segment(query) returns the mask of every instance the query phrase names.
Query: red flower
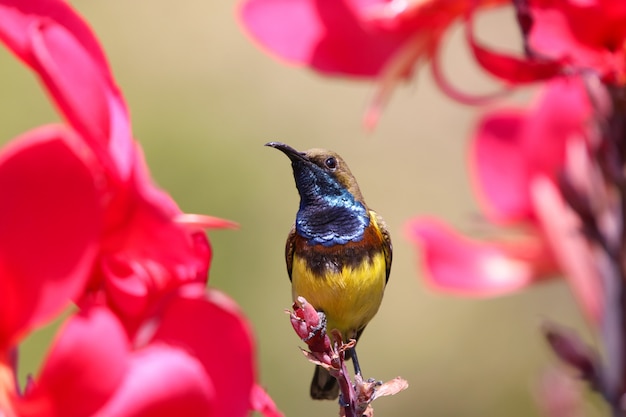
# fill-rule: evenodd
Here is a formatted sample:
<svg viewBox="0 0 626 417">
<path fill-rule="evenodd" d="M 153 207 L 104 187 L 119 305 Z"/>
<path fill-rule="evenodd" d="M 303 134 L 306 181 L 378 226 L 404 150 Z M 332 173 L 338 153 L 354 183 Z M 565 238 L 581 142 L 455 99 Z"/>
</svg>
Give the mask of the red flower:
<svg viewBox="0 0 626 417">
<path fill-rule="evenodd" d="M 515 56 L 491 50 L 474 39 L 473 14 L 481 8 L 509 3 L 503 0 L 482 0 L 478 2 L 465 0 L 432 0 L 424 2 L 407 2 L 400 0 L 245 0 L 240 11 L 242 24 L 255 40 L 272 53 L 290 62 L 307 65 L 322 73 L 364 77 L 377 77 L 378 91 L 366 116 L 366 124 L 375 125 L 380 110 L 399 81 L 407 78 L 420 63 L 431 60 L 435 80 L 445 93 L 462 102 L 477 103 L 491 97 L 471 97 L 457 90 L 448 83 L 441 70 L 438 56 L 443 38 L 453 22 L 464 19 L 467 40 L 478 63 L 487 71 L 512 85 L 548 79 L 573 71 L 593 70 L 612 83 L 626 81 L 625 47 L 626 7 L 619 1 L 603 0 L 581 1 L 567 0 L 528 0 L 528 10 L 517 10 L 519 18 L 526 21 L 521 26 L 524 44 L 528 49 L 529 56 Z"/>
<path fill-rule="evenodd" d="M 160 309 L 153 319 L 146 323 L 140 332 L 140 337 L 135 343 L 134 350 L 128 352 L 130 360 L 130 368 L 120 386 L 96 416 L 100 417 L 149 416 L 168 416 L 182 414 L 186 416 L 213 416 L 217 417 L 246 416 L 253 407 L 257 395 L 265 394 L 265 407 L 268 403 L 266 394 L 255 385 L 254 345 L 249 326 L 234 302 L 219 292 L 211 291 L 207 294 L 202 285 L 184 287 Z M 274 407 L 268 407 L 266 416 L 280 415 Z M 202 332 L 198 332 L 198 321 L 203 323 Z M 177 375 L 168 379 L 167 375 Z"/>
<path fill-rule="evenodd" d="M 191 219 L 183 214 L 169 195 L 159 189 L 153 184 L 143 159 L 142 151 L 133 139 L 126 104 L 114 81 L 104 54 L 89 27 L 70 7 L 60 1 L 44 0 L 23 2 L 6 0 L 0 3 L 0 20 L 10 23 L 0 26 L 0 36 L 16 55 L 35 70 L 63 115 L 82 137 L 95 159 L 94 164 L 102 166 L 102 180 L 107 189 L 102 199 L 105 215 L 97 269 L 89 284 L 90 291 L 103 293 L 107 302 L 122 318 L 129 331 L 134 331 L 155 301 L 165 293 L 187 282 L 206 282 L 210 258 L 210 246 L 201 229 L 208 227 L 233 227 L 232 223 L 204 216 L 197 216 Z"/>
<path fill-rule="evenodd" d="M 243 25 L 253 38 L 275 55 L 290 62 L 307 65 L 318 71 L 328 74 L 379 78 L 378 91 L 366 117 L 366 124 L 373 126 L 376 122 L 380 110 L 397 84 L 408 77 L 419 64 L 432 60 L 436 80 L 444 90 L 455 96 L 460 97 L 446 82 L 440 71 L 437 54 L 442 39 L 446 31 L 455 20 L 462 18 L 475 8 L 505 3 L 505 0 L 482 0 L 478 2 L 463 0 L 432 0 L 424 2 L 408 2 L 401 0 L 247 0 L 242 5 L 240 15 Z"/>
<path fill-rule="evenodd" d="M 256 384 L 254 348 L 247 325 L 238 309 L 215 293 L 204 294 L 212 254 L 204 228 L 233 227 L 233 223 L 207 216 L 183 214 L 171 197 L 153 184 L 138 144 L 133 139 L 125 102 L 116 85 L 98 41 L 84 21 L 61 0 L 0 0 L 0 39 L 37 74 L 71 128 L 51 127 L 29 133 L 0 157 L 0 194 L 5 212 L 0 221 L 0 291 L 7 296 L 0 310 L 0 414 L 66 416 L 145 416 L 181 414 L 187 415 L 244 416 L 255 406 L 270 415 L 280 415 L 267 395 Z M 54 344 L 40 374 L 22 393 L 17 387 L 11 355 L 24 333 L 58 313 L 72 299 L 79 301 L 81 312 L 72 317 Z"/>
<path fill-rule="evenodd" d="M 184 215 L 169 195 L 154 186 L 148 176 L 147 170 L 138 152 L 134 167 L 128 182 L 119 186 L 117 198 L 107 208 L 107 215 L 98 262 L 88 288 L 88 298 L 104 295 L 106 303 L 119 314 L 128 330 L 132 333 L 151 312 L 159 300 L 182 285 L 189 283 L 206 283 L 211 257 L 211 249 L 203 228 L 212 227 L 233 227 L 233 223 L 205 216 Z"/>
<path fill-rule="evenodd" d="M 90 306 L 68 320 L 60 331 L 50 350 L 39 376 L 31 380 L 22 396 L 13 389 L 0 405 L 0 410 L 9 416 L 85 416 L 110 417 L 169 416 L 173 415 L 227 417 L 246 416 L 259 395 L 268 416 L 280 416 L 265 393 L 254 384 L 255 372 L 252 356 L 254 347 L 249 327 L 232 301 L 214 291 L 206 295 L 202 286 L 188 286 L 163 306 L 162 310 L 142 330 L 142 342 L 130 341 L 118 318 L 107 309 L 99 306 Z M 195 323 L 199 319 L 205 324 L 204 332 L 199 335 Z"/>
<path fill-rule="evenodd" d="M 129 369 L 129 343 L 119 322 L 107 309 L 96 308 L 85 310 L 68 320 L 58 334 L 50 350 L 38 377 L 30 381 L 23 395 L 12 395 L 12 407 L 8 410 L 9 415 L 24 416 L 59 416 L 75 417 L 91 415 L 106 403 L 111 395 L 120 385 Z"/>
<path fill-rule="evenodd" d="M 242 23 L 248 32 L 272 53 L 291 62 L 308 65 L 317 70 L 325 73 L 373 77 L 378 76 L 395 61 L 402 67 L 401 75 L 406 76 L 421 58 L 429 59 L 436 51 L 442 36 L 450 24 L 470 11 L 473 7 L 504 3 L 504 0 L 482 0 L 476 5 L 465 0 L 433 0 L 415 3 L 395 0 L 248 0 L 242 4 L 240 12 Z"/>
<path fill-rule="evenodd" d="M 510 293 L 523 288 L 532 283 L 546 278 L 557 270 L 555 262 L 545 241 L 538 236 L 532 236 L 525 239 L 519 239 L 514 243 L 503 241 L 481 241 L 462 236 L 440 221 L 433 218 L 420 218 L 412 221 L 407 225 L 408 238 L 421 245 L 422 249 L 424 275 L 428 284 L 435 289 L 463 296 L 494 296 Z"/>
<path fill-rule="evenodd" d="M 135 159 L 133 142 L 125 103 L 115 83 L 103 51 L 88 25 L 66 4 L 59 0 L 0 0 L 0 38 L 7 47 L 36 72 L 63 115 L 90 147 L 108 174 L 125 181 L 130 176 Z"/>
<path fill-rule="evenodd" d="M 29 132 L 16 139 L 5 148 L 0 155 L 0 209 L 0 291 L 4 300 L 0 305 L 0 352 L 5 352 L 18 341 L 31 329 L 48 321 L 66 306 L 70 298 L 80 295 L 88 279 L 97 251 L 102 215 L 93 170 L 82 157 L 76 135 L 61 126 L 47 126 Z"/>
<path fill-rule="evenodd" d="M 626 45 L 626 8 L 622 2 L 610 0 L 593 0 L 587 1 L 565 0 L 529 0 L 527 10 L 517 10 L 526 20 L 526 27 L 522 26 L 524 41 L 529 56 L 517 57 L 494 51 L 480 44 L 474 39 L 471 19 L 468 19 L 467 32 L 472 49 L 479 64 L 490 73 L 507 81 L 516 84 L 548 79 L 566 73 L 574 73 L 593 72 L 609 84 L 623 84 L 626 80 L 626 57 L 624 53 Z"/>
<path fill-rule="evenodd" d="M 524 233 L 516 240 L 484 242 L 473 241 L 459 236 L 432 219 L 422 219 L 411 222 L 408 228 L 409 237 L 424 246 L 425 273 L 430 284 L 441 289 L 469 295 L 491 295 L 509 292 L 550 276 L 559 270 L 566 272 L 574 291 L 590 315 L 597 318 L 600 306 L 601 292 L 589 249 L 581 233 L 579 220 L 565 204 L 557 186 L 558 177 L 566 168 L 566 162 L 580 146 L 585 147 L 585 123 L 591 112 L 585 89 L 577 79 L 555 81 L 548 85 L 539 102 L 529 111 L 510 110 L 491 113 L 484 117 L 473 140 L 470 161 L 475 185 L 488 218 L 496 223 L 517 225 Z"/>
<path fill-rule="evenodd" d="M 626 44 L 626 7 L 622 1 L 602 0 L 581 1 L 567 0 L 531 0 L 533 24 L 528 41 L 534 51 L 544 56 L 564 60 L 574 67 L 587 70 L 594 70 L 609 82 L 624 82 L 626 78 L 626 65 L 624 51 Z"/>
<path fill-rule="evenodd" d="M 70 298 L 79 295 L 88 279 L 96 256 L 102 216 L 99 204 L 99 195 L 93 171 L 82 157 L 77 137 L 70 131 L 60 126 L 47 126 L 24 134 L 8 145 L 0 155 L 0 198 L 3 202 L 0 208 L 0 290 L 4 300 L 0 305 L 0 411 L 13 409 L 9 403 L 16 394 L 10 356 L 12 350 L 30 330 L 49 321 L 68 305 Z"/>
</svg>

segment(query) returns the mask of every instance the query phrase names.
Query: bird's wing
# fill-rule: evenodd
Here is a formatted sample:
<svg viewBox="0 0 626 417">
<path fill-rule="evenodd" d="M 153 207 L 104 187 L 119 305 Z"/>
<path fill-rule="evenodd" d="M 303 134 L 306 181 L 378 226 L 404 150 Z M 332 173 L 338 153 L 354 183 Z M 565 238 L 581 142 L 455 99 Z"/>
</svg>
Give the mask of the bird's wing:
<svg viewBox="0 0 626 417">
<path fill-rule="evenodd" d="M 386 270 L 386 282 L 388 281 L 390 273 L 392 261 L 392 246 L 391 237 L 389 232 L 385 221 L 379 214 L 372 210 L 370 210 L 373 215 L 374 219 L 376 223 L 377 227 L 381 234 L 383 239 L 383 251 L 385 256 Z"/>
<path fill-rule="evenodd" d="M 286 243 L 285 251 L 285 255 L 287 270 L 289 276 L 290 282 L 292 278 L 292 272 L 293 260 L 295 248 L 295 240 L 296 234 L 295 223 L 291 229 L 288 236 Z"/>
</svg>

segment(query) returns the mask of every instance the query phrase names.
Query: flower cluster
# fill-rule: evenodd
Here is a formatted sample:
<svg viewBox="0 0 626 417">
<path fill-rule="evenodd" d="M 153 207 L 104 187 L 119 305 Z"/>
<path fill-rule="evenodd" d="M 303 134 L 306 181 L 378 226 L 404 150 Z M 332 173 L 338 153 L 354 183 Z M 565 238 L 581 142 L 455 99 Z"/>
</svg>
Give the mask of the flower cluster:
<svg viewBox="0 0 626 417">
<path fill-rule="evenodd" d="M 236 227 L 231 222 L 207 216 L 183 214 L 171 197 L 153 183 L 138 143 L 133 138 L 128 111 L 100 44 L 85 21 L 62 0 L 1 0 L 0 5 L 0 41 L 37 76 L 66 123 L 41 126 L 18 136 L 0 151 L 0 325 L 0 415 L 8 417 L 27 416 L 245 416 L 254 408 L 269 416 L 280 415 L 271 400 L 256 383 L 255 347 L 250 327 L 234 302 L 218 291 L 206 289 L 212 250 L 204 230 Z M 77 306 L 56 335 L 40 371 L 22 387 L 16 376 L 18 345 L 30 332 L 53 319 L 73 303 Z"/>
<path fill-rule="evenodd" d="M 340 332 L 333 328 L 332 332 L 333 340 L 328 336 L 324 314 L 316 311 L 314 307 L 303 297 L 299 297 L 293 305 L 293 311 L 289 312 L 291 323 L 296 333 L 311 351 L 302 350 L 309 361 L 326 369 L 338 381 L 340 392 L 340 417 L 372 417 L 374 413 L 371 403 L 379 397 L 393 395 L 408 388 L 408 382 L 402 378 L 398 377 L 384 383 L 373 379 L 364 380 L 360 374 L 355 374 L 353 384 L 345 362 L 347 351 L 355 346 L 356 341 L 352 340 L 344 344 Z"/>
<path fill-rule="evenodd" d="M 452 99 L 477 104 L 481 101 L 452 88 L 440 71 L 439 51 L 452 22 L 460 22 L 473 57 L 484 71 L 502 80 L 507 90 L 533 83 L 541 85 L 538 96 L 528 108 L 500 108 L 483 115 L 471 137 L 468 158 L 470 175 L 485 216 L 492 224 L 508 232 L 503 239 L 478 240 L 460 235 L 440 220 L 431 217 L 414 219 L 407 226 L 407 236 L 421 248 L 425 279 L 433 288 L 466 296 L 492 296 L 511 292 L 554 276 L 563 275 L 592 325 L 605 354 L 602 358 L 570 332 L 550 324 L 544 332 L 555 353 L 604 397 L 615 415 L 623 415 L 626 392 L 626 210 L 626 4 L 620 0 L 431 0 L 416 2 L 392 0 L 245 0 L 239 12 L 242 22 L 249 34 L 273 53 L 326 74 L 375 78 L 379 89 L 365 122 L 373 125 L 385 101 L 397 83 L 410 77 L 420 63 L 429 62 L 437 83 Z M 504 53 L 478 41 L 474 32 L 475 15 L 487 7 L 512 7 L 522 40 L 519 54 Z M 565 409 L 546 405 L 547 410 Z M 297 17 L 285 19 L 287 13 Z"/>
</svg>

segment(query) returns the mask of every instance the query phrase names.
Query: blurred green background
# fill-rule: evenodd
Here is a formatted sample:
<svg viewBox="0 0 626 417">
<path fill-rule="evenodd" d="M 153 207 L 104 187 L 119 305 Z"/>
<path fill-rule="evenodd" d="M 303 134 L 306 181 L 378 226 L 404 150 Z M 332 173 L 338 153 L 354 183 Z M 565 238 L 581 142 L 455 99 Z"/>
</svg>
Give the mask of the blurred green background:
<svg viewBox="0 0 626 417">
<path fill-rule="evenodd" d="M 298 200 L 288 160 L 281 154 L 262 145 L 271 140 L 283 141 L 297 148 L 324 147 L 336 150 L 347 160 L 370 206 L 385 216 L 394 240 L 394 265 L 382 307 L 361 339 L 359 353 L 365 376 L 386 380 L 399 375 L 409 380 L 410 390 L 374 403 L 377 416 L 538 416 L 535 391 L 541 375 L 555 363 L 538 330 L 545 318 L 588 332 L 565 284 L 556 280 L 511 296 L 488 300 L 469 300 L 432 293 L 420 282 L 419 255 L 404 236 L 404 223 L 415 215 L 436 214 L 467 233 L 481 230 L 484 225 L 469 187 L 465 159 L 466 143 L 479 110 L 454 103 L 435 88 L 428 70 L 396 92 L 376 131 L 368 134 L 361 125 L 361 116 L 374 90 L 372 83 L 324 78 L 306 69 L 290 67 L 267 56 L 250 41 L 236 23 L 237 1 L 77 0 L 72 3 L 92 25 L 101 40 L 130 107 L 135 135 L 144 147 L 155 180 L 172 194 L 184 211 L 209 214 L 239 221 L 240 230 L 210 232 L 214 255 L 209 284 L 233 296 L 251 321 L 257 338 L 260 381 L 287 416 L 337 416 L 336 403 L 311 401 L 307 392 L 314 367 L 301 356 L 298 347 L 304 345 L 296 337 L 283 310 L 290 307 L 290 289 L 283 258 L 284 242 L 296 212 Z M 30 128 L 58 119 L 34 77 L 3 50 L 0 54 L 0 137 L 4 141 Z M 444 58 L 449 79 L 471 93 L 491 91 L 495 85 L 477 72 L 472 64 L 457 27 L 447 45 Z M 516 45 L 516 31 L 511 12 L 497 11 L 479 19 L 481 39 L 495 39 L 497 45 Z M 29 338 L 23 349 L 23 372 L 36 372 L 50 335 L 49 328 Z M 598 407 L 592 397 L 591 414 Z M 529 98 L 524 92 L 517 99 Z"/>
</svg>

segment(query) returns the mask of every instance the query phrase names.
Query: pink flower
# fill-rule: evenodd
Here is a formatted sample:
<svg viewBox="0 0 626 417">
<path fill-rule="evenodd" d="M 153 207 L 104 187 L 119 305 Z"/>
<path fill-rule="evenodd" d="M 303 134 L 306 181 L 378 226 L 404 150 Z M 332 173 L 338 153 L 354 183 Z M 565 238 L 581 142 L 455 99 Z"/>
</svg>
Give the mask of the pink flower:
<svg viewBox="0 0 626 417">
<path fill-rule="evenodd" d="M 594 70 L 608 82 L 624 82 L 626 75 L 626 65 L 624 51 L 626 39 L 626 8 L 623 2 L 607 0 L 578 1 L 572 0 L 531 0 L 533 24 L 528 41 L 533 50 L 544 56 L 568 61 L 570 65 L 581 69 Z"/>
<path fill-rule="evenodd" d="M 304 64 L 324 73 L 371 77 L 379 76 L 396 59 L 403 55 L 401 75 L 407 76 L 415 64 L 422 58 L 429 59 L 434 54 L 445 31 L 454 21 L 475 7 L 472 3 L 464 0 L 434 0 L 414 3 L 397 0 L 247 0 L 241 5 L 240 16 L 244 27 L 253 38 L 275 55 L 297 64 Z M 484 6 L 504 3 L 504 0 L 482 0 L 476 6 Z"/>
<path fill-rule="evenodd" d="M 108 310 L 101 308 L 85 310 L 69 319 L 57 335 L 39 375 L 36 379 L 31 380 L 22 395 L 15 393 L 11 396 L 11 406 L 8 410 L 9 415 L 21 416 L 61 416 L 74 417 L 91 415 L 107 402 L 112 393 L 118 388 L 129 368 L 129 343 L 119 322 Z"/>
<path fill-rule="evenodd" d="M 205 293 L 203 284 L 183 287 L 177 297 L 173 298 L 156 318 L 154 333 L 148 337 L 148 344 L 162 344 L 177 347 L 198 359 L 213 386 L 215 398 L 211 416 L 247 416 L 251 408 L 251 395 L 255 393 L 256 368 L 254 358 L 255 349 L 250 326 L 243 318 L 240 310 L 233 301 L 223 294 L 214 290 Z M 200 335 L 198 323 L 202 323 Z"/>
<path fill-rule="evenodd" d="M 431 61 L 434 79 L 446 94 L 459 101 L 476 104 L 491 98 L 470 96 L 458 90 L 447 81 L 440 68 L 439 53 L 444 38 L 452 23 L 459 20 L 464 22 L 466 38 L 477 62 L 488 72 L 504 80 L 510 86 L 561 76 L 566 72 L 592 70 L 611 82 L 623 82 L 626 78 L 624 50 L 626 9 L 621 3 L 609 0 L 576 1 L 572 0 L 529 0 L 527 9 L 518 4 L 524 46 L 528 48 L 526 56 L 516 56 L 493 50 L 478 41 L 474 33 L 474 14 L 480 9 L 510 3 L 503 0 L 482 0 L 478 2 L 463 0 L 433 0 L 422 2 L 409 2 L 401 0 L 245 0 L 240 10 L 242 24 L 250 35 L 269 52 L 292 63 L 308 66 L 325 74 L 377 78 L 379 87 L 365 119 L 367 126 L 374 126 L 382 108 L 396 85 L 411 75 L 420 63 Z"/>
<path fill-rule="evenodd" d="M 0 352 L 4 352 L 18 341 L 32 328 L 45 323 L 67 306 L 70 299 L 79 295 L 88 279 L 97 253 L 102 214 L 99 204 L 100 197 L 92 168 L 82 157 L 77 137 L 69 129 L 50 125 L 25 133 L 5 147 L 0 154 L 0 199 L 4 202 L 0 206 L 0 291 L 4 300 L 0 306 Z"/>
<path fill-rule="evenodd" d="M 321 72 L 332 74 L 343 74 L 361 76 L 374 76 L 380 73 L 385 63 L 411 34 L 395 30 L 385 30 L 368 21 L 369 15 L 388 7 L 392 7 L 393 2 L 385 0 L 250 0 L 244 3 L 240 11 L 242 22 L 250 34 L 272 53 L 291 62 L 308 65 Z"/>
<path fill-rule="evenodd" d="M 427 284 L 436 290 L 444 291 L 462 296 L 494 296 L 510 293 L 521 289 L 532 283 L 546 278 L 555 272 L 557 268 L 554 260 L 544 240 L 534 236 L 524 239 L 519 239 L 513 243 L 504 241 L 481 241 L 462 236 L 437 219 L 425 217 L 413 220 L 407 224 L 407 236 L 421 246 L 423 260 L 422 263 Z"/>
<path fill-rule="evenodd" d="M 208 216 L 183 214 L 171 197 L 152 182 L 139 145 L 133 139 L 125 102 L 116 85 L 98 41 L 82 18 L 61 0 L 0 0 L 0 39 L 37 74 L 69 126 L 52 126 L 30 132 L 0 155 L 0 194 L 4 202 L 0 224 L 0 291 L 7 296 L 0 308 L 0 414 L 11 416 L 147 416 L 180 414 L 204 416 L 245 416 L 255 406 L 269 415 L 281 415 L 267 395 L 256 383 L 254 347 L 248 325 L 232 302 L 214 292 L 204 292 L 212 253 L 204 228 L 231 227 L 235 224 Z M 53 345 L 39 376 L 22 392 L 17 385 L 11 356 L 24 334 L 54 316 L 73 299 L 79 302 L 80 312 L 70 318 Z"/>
<path fill-rule="evenodd" d="M 142 152 L 132 136 L 127 108 L 121 93 L 115 84 L 103 51 L 87 24 L 65 3 L 53 0 L 13 1 L 6 0 L 0 3 L 0 20 L 8 23 L 0 26 L 0 37 L 18 57 L 35 70 L 62 114 L 79 134 L 95 159 L 94 164 L 102 167 L 102 180 L 106 187 L 102 202 L 105 214 L 96 272 L 89 282 L 89 292 L 104 295 L 107 303 L 121 316 L 129 331 L 134 331 L 155 301 L 164 294 L 187 282 L 206 282 L 210 259 L 210 246 L 202 230 L 208 227 L 233 227 L 233 223 L 205 216 L 185 216 L 171 197 L 153 184 L 143 158 Z"/>
<path fill-rule="evenodd" d="M 162 306 L 155 316 L 142 327 L 132 349 L 127 354 L 130 359 L 130 366 L 125 378 L 106 404 L 94 415 L 98 417 L 131 416 L 169 416 L 178 414 L 217 417 L 246 416 L 254 405 L 264 408 L 268 416 L 280 415 L 267 396 L 255 383 L 256 371 L 253 358 L 255 349 L 249 325 L 234 302 L 215 290 L 206 293 L 202 285 L 190 285 L 183 288 Z M 198 321 L 203 323 L 202 331 L 198 332 Z M 260 403 L 256 398 L 263 395 Z M 167 375 L 178 375 L 169 379 Z"/>
<path fill-rule="evenodd" d="M 452 23 L 468 14 L 475 8 L 503 4 L 505 0 L 482 0 L 478 2 L 463 0 L 433 0 L 422 2 L 409 2 L 402 0 L 246 0 L 239 11 L 242 24 L 250 35 L 271 53 L 292 63 L 308 66 L 325 74 L 377 78 L 379 82 L 378 91 L 366 116 L 366 124 L 372 126 L 376 123 L 380 110 L 397 84 L 411 75 L 419 64 L 432 60 L 435 79 L 445 91 L 455 96 L 461 96 L 448 85 L 440 70 L 438 59 L 439 46 L 447 30 Z"/>
<path fill-rule="evenodd" d="M 60 331 L 49 352 L 39 376 L 31 380 L 21 396 L 13 389 L 0 404 L 0 410 L 9 416 L 86 416 L 109 417 L 168 416 L 182 414 L 186 416 L 213 417 L 247 416 L 257 397 L 264 395 L 261 400 L 267 416 L 280 416 L 265 393 L 255 384 L 255 369 L 252 357 L 254 346 L 249 327 L 232 301 L 214 291 L 206 294 L 202 286 L 188 286 L 165 304 L 162 309 L 142 330 L 143 340 L 130 341 L 118 318 L 102 306 L 90 306 L 68 320 Z M 201 320 L 206 326 L 202 335 L 198 334 L 195 320 Z"/>
<path fill-rule="evenodd" d="M 492 74 L 514 84 L 543 80 L 567 73 L 593 72 L 609 84 L 623 84 L 626 79 L 626 56 L 624 56 L 626 12 L 623 2 L 610 0 L 592 0 L 588 1 L 566 0 L 528 0 L 528 10 L 517 10 L 527 22 L 527 26 L 522 25 L 524 43 L 530 56 L 518 57 L 494 51 L 480 44 L 475 40 L 470 18 L 466 27 L 469 41 L 475 56 L 480 65 Z"/>
<path fill-rule="evenodd" d="M 585 144 L 585 123 L 591 112 L 584 86 L 576 79 L 558 79 L 549 84 L 538 102 L 530 111 L 502 110 L 488 114 L 483 118 L 473 139 L 470 154 L 470 164 L 475 186 L 486 215 L 493 223 L 517 226 L 523 234 L 516 239 L 485 241 L 476 241 L 461 237 L 437 221 L 430 219 L 418 219 L 411 222 L 407 229 L 410 238 L 423 246 L 425 274 L 430 284 L 437 288 L 462 294 L 483 296 L 507 293 L 564 271 L 574 291 L 591 317 L 598 317 L 601 297 L 600 283 L 593 265 L 589 248 L 582 235 L 580 222 L 564 202 L 557 185 L 559 176 L 565 171 L 570 152 Z"/>
<path fill-rule="evenodd" d="M 61 0 L 0 0 L 0 39 L 14 54 L 35 71 L 62 114 L 88 145 L 105 168 L 108 175 L 122 181 L 128 180 L 136 157 L 125 103 L 115 83 L 103 51 L 87 23 Z"/>
<path fill-rule="evenodd" d="M 3 202 L 0 215 L 0 289 L 4 300 L 0 305 L 0 411 L 11 409 L 10 402 L 17 394 L 10 362 L 10 353 L 29 331 L 49 321 L 69 304 L 70 298 L 80 295 L 89 277 L 97 252 L 102 215 L 99 203 L 100 196 L 92 167 L 83 159 L 77 136 L 64 127 L 50 125 L 28 132 L 7 145 L 0 155 L 0 198 Z"/>
<path fill-rule="evenodd" d="M 128 330 L 132 333 L 162 298 L 182 285 L 190 283 L 206 283 L 211 259 L 211 249 L 203 228 L 216 227 L 233 227 L 233 223 L 205 216 L 184 215 L 170 196 L 153 185 L 143 161 L 137 152 L 137 161 L 128 183 L 122 185 L 116 192 L 123 193 L 107 207 L 107 217 L 97 265 L 88 287 L 88 298 L 104 296 L 106 304 L 119 314 Z"/>
</svg>

